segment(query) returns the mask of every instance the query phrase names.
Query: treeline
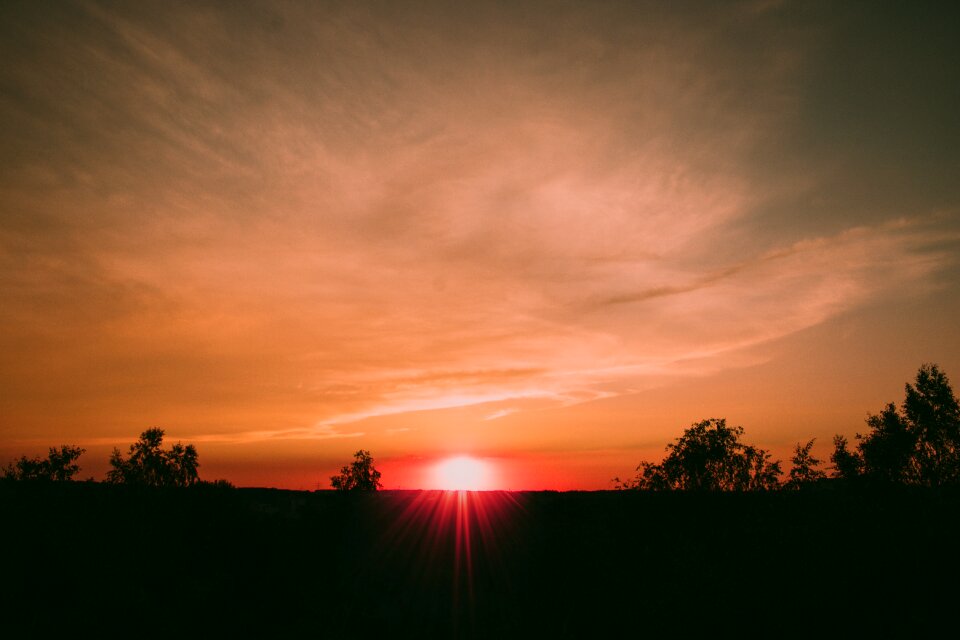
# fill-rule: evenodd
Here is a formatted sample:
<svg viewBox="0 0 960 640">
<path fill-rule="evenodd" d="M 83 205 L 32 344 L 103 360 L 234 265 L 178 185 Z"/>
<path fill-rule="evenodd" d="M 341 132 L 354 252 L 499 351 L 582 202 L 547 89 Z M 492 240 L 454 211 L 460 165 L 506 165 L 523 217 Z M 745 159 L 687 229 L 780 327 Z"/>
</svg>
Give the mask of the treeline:
<svg viewBox="0 0 960 640">
<path fill-rule="evenodd" d="M 867 416 L 867 433 L 857 434 L 854 448 L 845 436 L 835 435 L 829 476 L 821 467 L 822 461 L 811 455 L 815 439 L 796 445 L 786 479 L 780 460 L 772 460 L 768 450 L 742 442 L 743 427 L 728 426 L 725 419 L 710 418 L 693 424 L 673 443 L 667 445 L 665 458 L 660 463 L 640 462 L 633 478 L 612 480 L 618 490 L 761 491 L 805 488 L 831 479 L 845 484 L 935 486 L 960 484 L 960 405 L 945 374 L 934 364 L 922 364 L 913 384 L 905 384 L 906 398 L 900 407 L 891 402 L 878 414 Z M 143 432 L 124 457 L 118 449 L 113 449 L 107 483 L 159 487 L 186 487 L 202 484 L 232 485 L 224 479 L 209 484 L 198 478 L 199 457 L 195 446 L 176 443 L 168 450 L 162 449 L 164 430 L 154 427 Z M 77 459 L 86 451 L 78 446 L 65 445 L 50 449 L 46 458 L 24 456 L 8 465 L 0 475 L 7 480 L 38 481 L 71 481 L 80 471 Z M 330 480 L 335 490 L 377 490 L 382 486 L 369 451 L 359 450 L 353 462 Z"/>
<path fill-rule="evenodd" d="M 936 487 L 960 484 L 960 406 L 947 377 L 935 364 L 924 364 L 919 369 L 914 384 L 906 383 L 906 398 L 899 408 L 892 401 L 878 414 L 867 415 L 867 433 L 857 435 L 854 449 L 843 435 L 834 436 L 830 478 L 848 484 Z M 634 477 L 623 480 L 614 477 L 615 488 L 623 490 L 760 491 L 802 488 L 819 484 L 828 479 L 827 473 L 820 469 L 821 461 L 811 454 L 815 439 L 796 445 L 788 477 L 784 482 L 781 461 L 773 461 L 766 450 L 741 442 L 742 426 L 728 427 L 725 420 L 711 418 L 694 424 L 666 448 L 667 454 L 660 463 L 641 462 Z"/>
<path fill-rule="evenodd" d="M 164 429 L 152 428 L 143 432 L 137 442 L 130 446 L 127 458 L 115 447 L 110 458 L 111 468 L 106 477 L 106 483 L 156 487 L 185 487 L 201 485 L 233 486 L 227 481 L 204 482 L 199 477 L 199 454 L 192 444 L 184 445 L 177 441 L 168 451 L 163 448 Z M 50 448 L 47 458 L 23 456 L 9 464 L 2 472 L 3 479 L 18 481 L 72 481 L 80 470 L 77 460 L 86 450 L 76 446 L 64 445 L 58 448 Z"/>
</svg>

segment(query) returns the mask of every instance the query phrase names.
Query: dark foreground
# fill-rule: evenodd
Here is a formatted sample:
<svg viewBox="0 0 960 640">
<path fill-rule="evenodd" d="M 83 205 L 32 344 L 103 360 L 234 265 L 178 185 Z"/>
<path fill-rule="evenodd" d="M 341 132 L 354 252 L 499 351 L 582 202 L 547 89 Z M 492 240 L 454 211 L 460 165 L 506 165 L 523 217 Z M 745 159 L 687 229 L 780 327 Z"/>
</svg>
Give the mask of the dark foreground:
<svg viewBox="0 0 960 640">
<path fill-rule="evenodd" d="M 845 631 L 931 634 L 944 625 L 955 632 L 960 560 L 960 493 L 946 492 L 820 490 L 788 494 L 697 495 L 620 493 L 503 493 L 383 492 L 367 495 L 207 488 L 173 491 L 149 491 L 82 483 L 59 485 L 0 484 L 4 554 L 0 594 L 4 629 L 48 635 L 57 629 L 92 634 L 222 636 L 259 634 L 318 637 L 602 637 L 625 631 L 629 637 L 730 630 L 746 635 L 834 635 Z"/>
</svg>

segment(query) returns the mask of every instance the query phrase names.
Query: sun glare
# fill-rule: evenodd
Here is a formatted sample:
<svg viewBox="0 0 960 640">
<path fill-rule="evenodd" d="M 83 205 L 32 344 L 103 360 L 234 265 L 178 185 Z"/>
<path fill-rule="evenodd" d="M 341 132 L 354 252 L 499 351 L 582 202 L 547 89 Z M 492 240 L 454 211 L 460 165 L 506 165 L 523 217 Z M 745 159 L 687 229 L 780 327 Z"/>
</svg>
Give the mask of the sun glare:
<svg viewBox="0 0 960 640">
<path fill-rule="evenodd" d="M 476 491 L 488 488 L 489 474 L 488 465 L 478 460 L 465 455 L 446 459 L 437 464 L 434 470 L 435 481 L 438 489 L 449 490 L 465 490 Z"/>
</svg>

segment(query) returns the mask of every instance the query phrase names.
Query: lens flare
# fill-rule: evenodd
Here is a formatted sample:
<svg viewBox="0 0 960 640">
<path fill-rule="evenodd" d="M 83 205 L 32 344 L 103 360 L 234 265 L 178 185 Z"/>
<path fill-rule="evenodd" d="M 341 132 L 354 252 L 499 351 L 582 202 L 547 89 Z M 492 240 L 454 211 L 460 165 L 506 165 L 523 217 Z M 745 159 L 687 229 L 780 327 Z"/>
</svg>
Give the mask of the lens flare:
<svg viewBox="0 0 960 640">
<path fill-rule="evenodd" d="M 437 464 L 434 470 L 434 481 L 437 489 L 463 491 L 476 491 L 489 489 L 490 474 L 487 464 L 465 455 L 446 459 Z"/>
<path fill-rule="evenodd" d="M 358 571 L 357 583 L 366 593 L 369 589 L 368 572 L 380 571 L 384 562 L 405 563 L 397 575 L 398 593 L 434 593 L 437 610 L 450 617 L 451 624 L 442 635 L 475 635 L 478 610 L 483 610 L 488 591 L 493 584 L 498 594 L 510 594 L 510 600 L 522 601 L 523 582 L 516 582 L 512 570 L 516 560 L 514 543 L 522 537 L 526 510 L 522 494 L 502 491 L 425 490 L 415 491 L 378 492 L 370 497 L 381 498 L 389 516 L 379 541 L 372 548 L 365 567 Z M 435 629 L 425 636 L 437 635 L 439 630 Z"/>
</svg>

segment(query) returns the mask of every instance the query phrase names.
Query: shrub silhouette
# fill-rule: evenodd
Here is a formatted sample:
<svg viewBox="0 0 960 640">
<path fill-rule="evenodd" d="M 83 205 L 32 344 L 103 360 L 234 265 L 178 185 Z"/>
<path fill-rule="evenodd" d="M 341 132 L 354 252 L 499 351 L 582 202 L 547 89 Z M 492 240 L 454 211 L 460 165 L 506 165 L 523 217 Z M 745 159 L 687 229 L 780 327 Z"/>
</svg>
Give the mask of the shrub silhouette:
<svg viewBox="0 0 960 640">
<path fill-rule="evenodd" d="M 3 478 L 14 480 L 41 481 L 69 481 L 79 472 L 80 468 L 76 461 L 86 450 L 77 446 L 63 445 L 59 449 L 50 447 L 47 459 L 42 459 L 38 457 L 30 458 L 23 456 L 6 467 L 3 472 Z"/>
<path fill-rule="evenodd" d="M 113 483 L 149 486 L 173 486 L 182 487 L 194 485 L 199 481 L 198 470 L 198 453 L 193 445 L 174 444 L 169 451 L 163 451 L 162 446 L 164 431 L 158 428 L 151 428 L 141 434 L 140 439 L 129 448 L 129 458 L 124 459 L 119 450 L 114 449 L 109 462 L 113 468 L 107 473 L 107 481 Z"/>
<path fill-rule="evenodd" d="M 373 465 L 373 460 L 369 451 L 360 449 L 354 455 L 354 461 L 349 465 L 343 466 L 339 474 L 331 477 L 331 484 L 334 489 L 341 491 L 375 491 L 383 487 L 380 481 L 381 474 Z"/>
<path fill-rule="evenodd" d="M 834 452 L 831 457 L 836 477 L 845 478 L 863 477 L 875 481 L 933 487 L 957 483 L 960 479 L 960 406 L 947 377 L 935 364 L 924 364 L 919 368 L 914 385 L 905 384 L 906 397 L 900 409 L 893 403 L 889 403 L 879 414 L 867 416 L 866 422 L 870 430 L 865 434 L 858 434 L 856 451 L 848 451 L 846 438 L 839 436 L 834 437 Z"/>
<path fill-rule="evenodd" d="M 779 461 L 769 462 L 770 455 L 763 449 L 741 443 L 739 439 L 743 432 L 741 426 L 727 427 L 725 419 L 711 419 L 692 424 L 675 443 L 666 446 L 668 454 L 661 463 L 640 462 L 635 478 L 624 480 L 613 478 L 617 489 L 719 491 L 773 490 L 779 487 L 779 477 L 782 473 Z"/>
</svg>

